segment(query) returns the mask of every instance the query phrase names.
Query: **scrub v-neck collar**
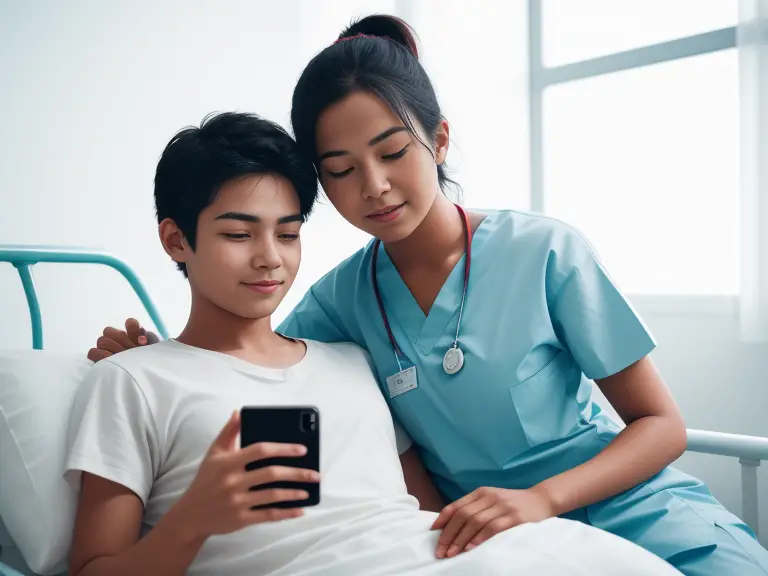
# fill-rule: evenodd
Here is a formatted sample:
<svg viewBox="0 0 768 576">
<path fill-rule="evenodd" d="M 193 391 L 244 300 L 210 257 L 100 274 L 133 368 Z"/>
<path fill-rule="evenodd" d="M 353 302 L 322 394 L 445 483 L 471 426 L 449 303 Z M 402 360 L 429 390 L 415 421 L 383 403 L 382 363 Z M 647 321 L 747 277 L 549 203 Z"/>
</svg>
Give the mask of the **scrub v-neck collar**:
<svg viewBox="0 0 768 576">
<path fill-rule="evenodd" d="M 466 253 L 457 261 L 437 295 L 427 315 L 423 311 L 400 275 L 385 249 L 380 249 L 377 261 L 377 278 L 388 317 L 395 316 L 410 340 L 422 354 L 429 354 L 444 332 L 447 325 L 458 312 L 460 306 L 463 288 Z M 485 242 L 489 228 L 488 223 L 494 214 L 487 214 L 472 235 L 471 247 L 472 253 L 472 269 L 477 263 L 476 257 Z M 467 299 L 471 299 L 472 272 L 471 270 L 467 292 Z"/>
</svg>

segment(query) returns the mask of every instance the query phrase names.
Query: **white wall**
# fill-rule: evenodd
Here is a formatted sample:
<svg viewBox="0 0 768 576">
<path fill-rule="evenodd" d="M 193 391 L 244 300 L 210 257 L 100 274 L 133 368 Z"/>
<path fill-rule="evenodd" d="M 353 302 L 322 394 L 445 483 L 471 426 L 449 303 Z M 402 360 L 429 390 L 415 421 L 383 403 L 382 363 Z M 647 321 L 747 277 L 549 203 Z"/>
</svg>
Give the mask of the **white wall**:
<svg viewBox="0 0 768 576">
<path fill-rule="evenodd" d="M 0 244 L 62 244 L 106 248 L 128 261 L 147 285 L 172 333 L 181 329 L 190 303 L 186 284 L 159 247 L 152 205 L 152 177 L 158 155 L 171 135 L 184 125 L 198 122 L 210 110 L 250 110 L 287 125 L 291 90 L 304 63 L 358 13 L 390 10 L 403 2 L 371 1 L 316 3 L 309 0 L 201 2 L 111 2 L 76 0 L 45 4 L 0 2 L 0 209 Z M 690 427 L 768 436 L 764 412 L 768 404 L 768 354 L 765 346 L 738 344 L 735 308 L 705 300 L 693 305 L 686 299 L 670 302 L 636 297 L 636 303 L 660 342 L 655 357 L 675 395 Z M 519 60 L 507 63 L 508 76 L 495 76 L 494 90 L 512 93 L 512 104 L 496 116 L 491 111 L 507 98 L 503 92 L 486 91 L 481 124 L 496 122 L 495 130 L 481 131 L 470 117 L 457 118 L 458 176 L 466 191 L 468 204 L 497 208 L 501 194 L 489 191 L 491 182 L 503 182 L 516 207 L 523 207 L 527 157 L 517 155 L 525 138 Z M 129 314 L 147 319 L 127 285 L 113 271 L 87 266 L 77 267 L 40 266 L 37 273 L 49 348 L 86 353 L 105 324 L 119 325 Z M 312 281 L 367 240 L 322 204 L 304 231 L 304 263 L 293 292 L 278 312 L 279 319 L 293 306 Z M 23 292 L 12 268 L 0 264 L 0 348 L 27 348 L 31 338 Z M 739 465 L 733 459 L 686 455 L 678 465 L 705 479 L 727 506 L 740 513 Z M 477 149 L 500 128 L 515 137 L 510 155 L 479 155 Z M 462 51 L 448 43 L 430 48 L 430 29 L 421 34 L 430 70 L 437 68 L 441 57 L 453 57 Z M 451 87 L 483 80 L 478 70 L 468 79 L 452 77 L 444 68 L 435 71 L 437 88 L 453 94 Z M 760 470 L 763 540 L 768 542 L 768 464 Z M 446 98 L 449 118 L 463 107 L 459 97 Z M 484 20 L 466 18 L 465 25 L 482 29 Z M 465 48 L 487 54 L 487 47 L 469 42 Z M 475 158 L 461 173 L 463 156 Z"/>
<path fill-rule="evenodd" d="M 0 244 L 78 245 L 109 250 L 128 262 L 148 286 L 171 332 L 180 331 L 188 313 L 189 295 L 186 283 L 159 247 L 153 210 L 152 187 L 155 165 L 164 145 L 179 128 L 199 122 L 209 111 L 251 110 L 288 127 L 291 93 L 299 73 L 311 56 L 334 39 L 355 13 L 391 9 L 391 1 L 342 1 L 322 8 L 308 0 L 229 0 L 225 2 L 179 1 L 115 3 L 98 0 L 47 3 L 44 10 L 32 3 L 0 2 L 0 126 Z M 106 324 L 119 325 L 128 315 L 147 316 L 125 282 L 112 270 L 88 266 L 40 265 L 37 270 L 48 347 L 86 352 Z M 282 318 L 314 280 L 366 241 L 365 236 L 344 222 L 325 201 L 308 224 L 304 237 L 304 263 L 293 293 L 279 310 Z M 0 266 L 0 348 L 27 347 L 31 337 L 21 286 L 11 266 Z"/>
</svg>

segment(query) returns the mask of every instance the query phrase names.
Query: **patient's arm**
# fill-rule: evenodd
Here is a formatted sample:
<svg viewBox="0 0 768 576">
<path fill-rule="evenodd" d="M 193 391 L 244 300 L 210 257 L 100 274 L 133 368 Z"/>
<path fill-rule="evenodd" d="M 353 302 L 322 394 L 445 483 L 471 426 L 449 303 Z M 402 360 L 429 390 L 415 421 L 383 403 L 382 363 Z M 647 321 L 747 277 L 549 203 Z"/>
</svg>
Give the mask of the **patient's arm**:
<svg viewBox="0 0 768 576">
<path fill-rule="evenodd" d="M 249 462 L 304 455 L 306 447 L 282 443 L 256 443 L 243 448 L 238 447 L 240 427 L 239 411 L 234 411 L 207 451 L 191 484 L 180 498 L 145 536 L 140 535 L 144 504 L 139 496 L 121 484 L 83 471 L 73 547 L 70 559 L 70 575 L 75 576 L 121 576 L 184 575 L 209 536 L 229 534 L 255 524 L 276 522 L 303 515 L 303 509 L 275 507 L 276 503 L 309 498 L 306 491 L 286 488 L 268 488 L 254 491 L 250 488 L 276 482 L 318 482 L 319 478 L 316 471 L 289 466 L 270 465 L 253 470 L 246 469 Z"/>
<path fill-rule="evenodd" d="M 420 504 L 420 509 L 435 512 L 439 512 L 444 508 L 445 503 L 423 466 L 415 450 L 411 447 L 400 455 L 400 459 L 408 492 L 418 500 Z"/>
<path fill-rule="evenodd" d="M 76 520 L 73 544 L 70 556 L 69 571 L 70 576 L 173 575 L 183 576 L 202 546 L 204 539 L 193 535 L 187 531 L 172 508 L 145 537 L 140 538 L 143 509 L 142 503 L 138 496 L 124 486 L 84 471 Z"/>
</svg>

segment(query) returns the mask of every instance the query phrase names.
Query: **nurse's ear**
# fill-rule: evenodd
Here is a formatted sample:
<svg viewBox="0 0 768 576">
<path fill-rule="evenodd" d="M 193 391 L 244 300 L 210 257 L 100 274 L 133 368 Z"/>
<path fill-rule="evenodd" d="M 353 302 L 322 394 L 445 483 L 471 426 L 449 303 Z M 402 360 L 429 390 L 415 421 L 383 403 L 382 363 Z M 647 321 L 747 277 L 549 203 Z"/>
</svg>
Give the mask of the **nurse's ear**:
<svg viewBox="0 0 768 576">
<path fill-rule="evenodd" d="M 435 148 L 435 161 L 437 165 L 442 165 L 445 161 L 448 151 L 450 138 L 449 137 L 449 125 L 447 121 L 443 119 L 437 126 L 434 142 Z"/>
<path fill-rule="evenodd" d="M 174 221 L 170 218 L 166 218 L 159 224 L 158 231 L 161 242 L 166 253 L 177 263 L 185 263 L 190 257 L 192 250 L 185 238 L 183 233 Z"/>
</svg>

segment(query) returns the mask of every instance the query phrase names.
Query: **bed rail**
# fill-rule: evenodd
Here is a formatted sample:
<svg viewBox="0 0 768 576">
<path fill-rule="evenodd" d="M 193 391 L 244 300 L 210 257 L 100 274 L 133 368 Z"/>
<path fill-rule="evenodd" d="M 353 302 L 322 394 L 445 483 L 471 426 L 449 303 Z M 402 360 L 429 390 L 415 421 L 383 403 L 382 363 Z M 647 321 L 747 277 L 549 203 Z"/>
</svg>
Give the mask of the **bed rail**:
<svg viewBox="0 0 768 576">
<path fill-rule="evenodd" d="M 83 248 L 69 248 L 38 246 L 0 246 L 0 262 L 8 262 L 16 268 L 22 283 L 29 308 L 32 328 L 33 349 L 43 349 L 43 337 L 42 316 L 38 297 L 34 282 L 32 266 L 39 263 L 94 264 L 107 266 L 116 270 L 127 280 L 142 303 L 162 338 L 168 338 L 168 332 L 157 310 L 146 289 L 134 271 L 123 261 L 107 252 Z"/>
<path fill-rule="evenodd" d="M 757 469 L 763 460 L 768 460 L 768 438 L 732 434 L 701 430 L 689 429 L 687 451 L 721 456 L 738 458 L 741 466 L 742 500 L 742 519 L 759 537 L 758 490 L 758 482 Z"/>
</svg>

